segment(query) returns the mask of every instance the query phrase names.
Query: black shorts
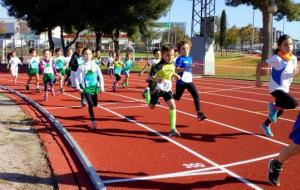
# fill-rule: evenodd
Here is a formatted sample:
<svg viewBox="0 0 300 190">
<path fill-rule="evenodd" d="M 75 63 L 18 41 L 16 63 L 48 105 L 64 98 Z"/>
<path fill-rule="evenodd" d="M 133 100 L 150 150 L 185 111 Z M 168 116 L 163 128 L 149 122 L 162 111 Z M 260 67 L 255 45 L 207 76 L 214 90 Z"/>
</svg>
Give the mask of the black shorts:
<svg viewBox="0 0 300 190">
<path fill-rule="evenodd" d="M 121 76 L 119 74 L 115 74 L 116 81 L 120 81 L 121 80 Z"/>
<path fill-rule="evenodd" d="M 157 99 L 158 101 L 159 97 L 163 97 L 166 102 L 172 99 L 173 99 L 173 95 L 172 91 L 167 92 L 161 91 L 155 91 L 155 92 L 151 94 L 151 99 L 150 104 L 154 105 L 157 104 Z"/>
</svg>

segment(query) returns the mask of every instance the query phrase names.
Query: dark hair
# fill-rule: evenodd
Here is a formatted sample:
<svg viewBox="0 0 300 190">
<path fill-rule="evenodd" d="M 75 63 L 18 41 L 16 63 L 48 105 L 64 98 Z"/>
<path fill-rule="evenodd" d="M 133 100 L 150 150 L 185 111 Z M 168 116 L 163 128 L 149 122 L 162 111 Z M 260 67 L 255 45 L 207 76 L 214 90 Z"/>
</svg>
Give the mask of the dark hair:
<svg viewBox="0 0 300 190">
<path fill-rule="evenodd" d="M 86 47 L 82 50 L 82 54 L 84 54 L 85 51 L 90 50 L 88 47 Z"/>
<path fill-rule="evenodd" d="M 32 53 L 37 50 L 34 48 L 30 48 L 29 51 L 29 53 Z"/>
<path fill-rule="evenodd" d="M 49 49 L 44 49 L 43 52 L 43 54 L 48 51 L 51 53 L 51 50 Z"/>
<path fill-rule="evenodd" d="M 179 52 L 181 47 L 186 44 L 187 44 L 191 47 L 189 48 L 192 48 L 192 44 L 191 41 L 187 40 L 182 40 L 178 42 L 176 46 L 177 46 L 177 51 Z"/>
<path fill-rule="evenodd" d="M 56 48 L 55 51 L 56 54 L 58 52 L 61 51 L 61 48 Z"/>
<path fill-rule="evenodd" d="M 84 46 L 82 42 L 79 41 L 75 43 L 75 48 L 83 48 L 83 46 Z"/>
<path fill-rule="evenodd" d="M 171 44 L 166 44 L 161 47 L 161 52 L 164 53 L 175 49 L 174 48 Z"/>
<path fill-rule="evenodd" d="M 153 51 L 153 55 L 154 55 L 161 50 L 157 49 L 159 48 L 155 48 Z"/>
<path fill-rule="evenodd" d="M 279 46 L 273 51 L 275 52 L 273 53 L 277 55 L 280 50 L 278 47 L 285 41 L 289 39 L 290 39 L 292 40 L 291 36 L 290 36 L 286 34 L 282 35 L 277 39 L 277 46 Z"/>
</svg>

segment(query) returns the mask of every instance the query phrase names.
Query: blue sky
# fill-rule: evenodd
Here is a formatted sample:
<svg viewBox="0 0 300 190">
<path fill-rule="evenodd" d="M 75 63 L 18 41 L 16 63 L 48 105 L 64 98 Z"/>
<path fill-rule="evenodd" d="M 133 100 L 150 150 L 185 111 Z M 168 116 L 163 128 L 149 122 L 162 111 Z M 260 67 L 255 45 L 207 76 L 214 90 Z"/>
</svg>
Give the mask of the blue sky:
<svg viewBox="0 0 300 190">
<path fill-rule="evenodd" d="M 235 25 L 240 27 L 245 25 L 252 24 L 252 20 L 253 10 L 251 6 L 247 6 L 243 5 L 235 8 L 231 7 L 225 6 L 225 0 L 216 0 L 216 13 L 215 11 L 216 16 L 220 16 L 223 9 L 226 11 L 228 27 Z M 190 36 L 191 27 L 192 11 L 192 0 L 174 0 L 172 5 L 170 14 L 171 22 L 187 22 L 187 32 Z M 300 21 L 298 22 L 285 22 L 284 32 L 290 35 L 296 39 L 300 39 Z M 262 16 L 260 10 L 255 10 L 255 21 L 254 23 L 255 27 L 262 27 Z M 283 30 L 283 21 L 278 22 L 274 20 L 274 26 L 278 30 Z M 168 22 L 168 15 L 167 15 L 158 20 L 164 22 Z M 294 0 L 294 2 L 300 3 L 300 0 Z"/>
<path fill-rule="evenodd" d="M 216 0 L 216 16 L 220 16 L 223 9 L 225 9 L 227 16 L 228 27 L 235 25 L 240 27 L 245 25 L 252 24 L 252 17 L 253 11 L 252 7 L 248 6 L 241 6 L 234 8 L 225 6 L 225 0 Z M 192 9 L 192 0 L 174 0 L 172 5 L 170 15 L 171 13 L 171 22 L 187 22 L 187 32 L 190 36 L 191 25 Z M 285 22 L 285 32 L 291 36 L 296 39 L 300 39 L 300 21 L 298 22 Z M 254 25 L 257 27 L 262 27 L 262 18 L 260 10 L 255 10 L 255 21 Z M 274 25 L 278 31 L 283 29 L 283 21 L 274 21 Z M 0 7 L 0 18 L 8 18 L 6 10 L 2 7 Z M 168 22 L 168 14 L 159 19 L 159 21 L 164 22 Z M 300 3 L 300 0 L 294 0 L 294 2 Z"/>
</svg>

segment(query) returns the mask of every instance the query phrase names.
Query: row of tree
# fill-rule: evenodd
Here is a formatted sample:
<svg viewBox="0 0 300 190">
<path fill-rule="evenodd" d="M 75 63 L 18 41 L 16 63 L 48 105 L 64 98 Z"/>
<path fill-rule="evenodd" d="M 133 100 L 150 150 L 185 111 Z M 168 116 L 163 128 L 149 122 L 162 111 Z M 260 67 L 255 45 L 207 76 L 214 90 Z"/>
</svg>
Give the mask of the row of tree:
<svg viewBox="0 0 300 190">
<path fill-rule="evenodd" d="M 88 29 L 95 32 L 96 38 L 96 49 L 100 49 L 101 38 L 105 34 L 110 35 L 113 40 L 115 46 L 115 50 L 119 52 L 119 44 L 118 40 L 121 31 L 126 33 L 130 36 L 148 36 L 152 33 L 149 26 L 156 20 L 166 13 L 166 12 L 174 0 L 141 0 L 137 1 L 133 0 L 124 0 L 120 1 L 116 0 L 37 0 L 28 0 L 24 1 L 16 0 L 2 0 L 1 4 L 7 9 L 10 16 L 27 21 L 30 28 L 38 34 L 42 32 L 48 32 L 48 36 L 50 49 L 54 50 L 54 43 L 52 37 L 52 30 L 58 26 L 61 28 L 61 44 L 64 51 L 72 45 L 77 40 L 79 33 L 85 29 Z M 63 35 L 65 32 L 75 34 L 74 40 L 67 44 L 66 45 Z"/>
</svg>

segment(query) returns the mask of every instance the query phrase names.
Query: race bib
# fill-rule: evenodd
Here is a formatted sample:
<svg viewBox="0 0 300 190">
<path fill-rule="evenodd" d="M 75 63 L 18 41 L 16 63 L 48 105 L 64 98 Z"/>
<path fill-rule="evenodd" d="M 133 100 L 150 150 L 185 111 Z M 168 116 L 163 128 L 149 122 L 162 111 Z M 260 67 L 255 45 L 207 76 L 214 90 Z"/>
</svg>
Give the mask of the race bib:
<svg viewBox="0 0 300 190">
<path fill-rule="evenodd" d="M 38 69 L 38 62 L 34 60 L 34 61 L 31 62 L 30 68 L 33 69 Z"/>
<path fill-rule="evenodd" d="M 81 57 L 80 56 L 77 60 L 78 65 L 82 65 L 84 63 L 84 59 Z"/>
<path fill-rule="evenodd" d="M 86 87 L 98 86 L 97 85 L 98 81 L 97 78 L 97 74 L 90 70 L 86 73 L 86 74 L 84 78 L 85 83 Z"/>
<path fill-rule="evenodd" d="M 49 63 L 45 64 L 44 74 L 45 73 L 52 73 L 52 66 L 51 68 L 50 63 Z"/>
<path fill-rule="evenodd" d="M 157 84 L 156 89 L 162 91 L 167 92 L 171 91 L 172 87 L 172 81 L 168 80 L 163 80 L 162 82 L 158 83 Z"/>
<path fill-rule="evenodd" d="M 60 59 L 58 60 L 57 60 L 55 65 L 56 67 L 56 69 L 62 69 L 64 66 L 64 61 Z"/>
<path fill-rule="evenodd" d="M 191 72 L 188 72 L 184 71 L 182 76 L 181 80 L 186 83 L 191 83 L 193 79 L 193 76 Z"/>
</svg>

